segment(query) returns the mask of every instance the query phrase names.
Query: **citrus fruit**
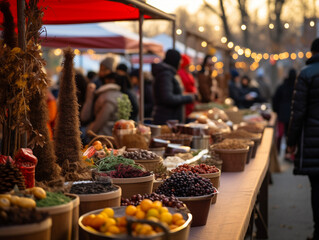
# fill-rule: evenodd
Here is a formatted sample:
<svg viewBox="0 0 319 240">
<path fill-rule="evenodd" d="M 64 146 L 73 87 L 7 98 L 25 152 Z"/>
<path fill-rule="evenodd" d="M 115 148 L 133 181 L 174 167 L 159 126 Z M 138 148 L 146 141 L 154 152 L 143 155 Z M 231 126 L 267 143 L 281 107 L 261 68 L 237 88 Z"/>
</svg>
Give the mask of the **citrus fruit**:
<svg viewBox="0 0 319 240">
<path fill-rule="evenodd" d="M 146 212 L 151 208 L 152 208 L 153 204 L 153 202 L 149 199 L 145 199 L 141 201 L 140 205 L 142 210 Z"/>
<path fill-rule="evenodd" d="M 120 232 L 120 231 L 119 227 L 118 227 L 114 225 L 113 225 L 109 227 L 108 232 L 109 232 L 113 234 L 119 234 Z"/>
<path fill-rule="evenodd" d="M 105 208 L 102 212 L 107 214 L 108 217 L 112 218 L 114 215 L 114 210 L 111 208 Z"/>
<path fill-rule="evenodd" d="M 172 221 L 172 214 L 168 212 L 165 212 L 161 214 L 160 217 L 160 221 L 165 223 L 170 224 Z"/>
<path fill-rule="evenodd" d="M 160 209 L 162 206 L 162 202 L 160 201 L 155 201 L 154 200 L 153 205 L 152 207 L 156 209 Z"/>
<path fill-rule="evenodd" d="M 174 213 L 172 216 L 172 222 L 175 223 L 180 220 L 184 218 L 183 217 L 181 213 Z"/>
<path fill-rule="evenodd" d="M 139 219 L 144 219 L 145 217 L 145 212 L 141 210 L 137 210 L 136 214 L 135 215 L 136 218 Z"/>
<path fill-rule="evenodd" d="M 106 220 L 103 216 L 99 215 L 98 215 L 94 217 L 91 222 L 90 226 L 96 229 L 99 229 L 106 221 Z"/>
<path fill-rule="evenodd" d="M 117 220 L 118 226 L 126 226 L 127 222 L 126 217 L 124 216 L 120 217 L 118 217 Z"/>
<path fill-rule="evenodd" d="M 138 209 L 134 206 L 132 205 L 128 205 L 130 206 L 127 206 L 125 211 L 126 215 L 130 216 L 134 216 L 136 214 L 137 210 Z"/>
<path fill-rule="evenodd" d="M 183 219 L 181 219 L 177 221 L 176 224 L 178 226 L 179 226 L 183 225 L 186 221 Z"/>
<path fill-rule="evenodd" d="M 157 222 L 160 220 L 158 218 L 151 216 L 146 218 L 148 219 L 146 220 L 155 221 L 153 222 Z"/>
<path fill-rule="evenodd" d="M 143 224 L 139 232 L 139 234 L 144 235 L 149 235 L 153 230 L 153 228 L 148 224 Z"/>
<path fill-rule="evenodd" d="M 85 226 L 91 226 L 92 221 L 95 217 L 95 215 L 93 214 L 92 214 L 85 216 L 82 220 L 82 224 Z"/>
<path fill-rule="evenodd" d="M 158 218 L 159 216 L 160 215 L 158 210 L 154 208 L 152 208 L 148 210 L 146 216 L 147 217 L 154 217 Z"/>
<path fill-rule="evenodd" d="M 160 214 L 164 213 L 165 212 L 169 212 L 168 208 L 166 207 L 161 207 L 159 210 Z"/>
</svg>

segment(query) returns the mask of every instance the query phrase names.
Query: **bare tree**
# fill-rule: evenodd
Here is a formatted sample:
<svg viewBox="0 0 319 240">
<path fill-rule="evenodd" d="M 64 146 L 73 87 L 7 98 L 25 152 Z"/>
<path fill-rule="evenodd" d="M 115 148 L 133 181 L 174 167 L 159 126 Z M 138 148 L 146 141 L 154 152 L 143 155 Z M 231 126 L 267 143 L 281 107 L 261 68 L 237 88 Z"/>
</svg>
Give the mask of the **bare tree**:
<svg viewBox="0 0 319 240">
<path fill-rule="evenodd" d="M 249 16 L 247 10 L 247 1 L 245 0 L 238 0 L 238 5 L 241 17 L 241 25 L 245 25 L 246 27 L 247 28 L 243 30 L 243 40 L 244 46 L 249 46 L 249 26 L 248 28 L 249 22 Z"/>
</svg>

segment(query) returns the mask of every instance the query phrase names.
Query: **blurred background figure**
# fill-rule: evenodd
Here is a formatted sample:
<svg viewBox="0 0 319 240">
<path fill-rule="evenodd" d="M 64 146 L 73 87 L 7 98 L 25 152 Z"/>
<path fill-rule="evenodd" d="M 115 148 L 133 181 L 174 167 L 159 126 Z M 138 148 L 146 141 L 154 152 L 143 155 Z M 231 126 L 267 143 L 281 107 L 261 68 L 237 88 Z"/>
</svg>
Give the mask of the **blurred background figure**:
<svg viewBox="0 0 319 240">
<path fill-rule="evenodd" d="M 270 85 L 267 83 L 264 74 L 264 70 L 261 68 L 260 67 L 257 71 L 256 82 L 258 83 L 258 87 L 262 100 L 263 98 L 265 102 L 271 102 L 271 95 L 272 97 Z"/>
<path fill-rule="evenodd" d="M 260 103 L 264 102 L 264 99 L 262 98 L 258 88 L 252 87 L 250 85 L 251 79 L 247 76 L 243 76 L 241 79 L 241 84 L 239 102 L 239 108 L 249 108 L 255 103 Z"/>
<path fill-rule="evenodd" d="M 89 82 L 94 82 L 95 81 L 97 77 L 97 73 L 93 71 L 88 71 L 87 74 L 87 78 Z"/>
<path fill-rule="evenodd" d="M 179 68 L 178 73 L 182 81 L 184 88 L 184 92 L 187 93 L 191 93 L 195 94 L 197 93 L 197 89 L 195 85 L 195 81 L 193 76 L 189 71 L 189 67 L 191 63 L 191 58 L 184 54 L 183 53 L 182 57 L 180 69 Z M 186 104 L 185 109 L 186 119 L 190 113 L 193 112 L 194 108 L 194 103 L 188 103 L 190 104 Z"/>
<path fill-rule="evenodd" d="M 282 137 L 287 136 L 290 117 L 291 108 L 291 104 L 293 95 L 294 87 L 297 75 L 296 70 L 292 68 L 289 70 L 288 77 L 284 79 L 284 82 L 278 86 L 272 99 L 272 104 L 274 112 L 276 112 L 278 116 L 277 133 L 277 148 L 279 153 Z M 291 161 L 293 158 L 290 153 L 286 152 L 285 156 L 285 160 Z"/>
<path fill-rule="evenodd" d="M 212 61 L 212 56 L 210 55 L 206 55 L 204 59 L 202 64 L 201 69 L 198 74 L 198 89 L 200 96 L 200 98 L 201 102 L 206 103 L 210 102 L 211 100 L 211 91 L 213 79 L 212 78 L 212 74 L 214 65 Z"/>
<path fill-rule="evenodd" d="M 139 107 L 138 102 L 137 96 L 133 90 L 132 87 L 130 79 L 129 80 L 128 67 L 124 64 L 122 63 L 118 65 L 116 69 L 117 77 L 118 78 L 117 82 L 121 87 L 121 92 L 128 95 L 130 101 L 132 106 L 132 110 L 130 119 L 136 121 L 138 120 Z"/>
<path fill-rule="evenodd" d="M 99 68 L 98 78 L 95 80 L 94 81 L 95 84 L 97 89 L 102 86 L 103 82 L 102 79 L 107 75 L 114 72 L 115 70 L 115 59 L 111 57 L 106 57 L 100 64 L 100 70 Z"/>
<path fill-rule="evenodd" d="M 235 104 L 237 107 L 241 107 L 240 104 L 240 96 L 241 82 L 239 74 L 237 70 L 236 69 L 232 69 L 231 72 L 231 78 L 229 82 L 228 87 L 229 97 L 233 99 Z"/>
<path fill-rule="evenodd" d="M 184 104 L 195 102 L 195 95 L 193 94 L 184 95 L 182 92 L 182 89 L 175 75 L 176 75 L 180 65 L 181 56 L 179 52 L 175 50 L 171 49 L 166 52 L 165 59 L 160 63 L 152 65 L 152 73 L 154 77 L 153 91 L 154 97 L 153 122 L 155 124 L 166 124 L 166 120 L 177 120 L 180 122 L 184 122 L 184 117 L 183 119 L 184 111 Z"/>
</svg>

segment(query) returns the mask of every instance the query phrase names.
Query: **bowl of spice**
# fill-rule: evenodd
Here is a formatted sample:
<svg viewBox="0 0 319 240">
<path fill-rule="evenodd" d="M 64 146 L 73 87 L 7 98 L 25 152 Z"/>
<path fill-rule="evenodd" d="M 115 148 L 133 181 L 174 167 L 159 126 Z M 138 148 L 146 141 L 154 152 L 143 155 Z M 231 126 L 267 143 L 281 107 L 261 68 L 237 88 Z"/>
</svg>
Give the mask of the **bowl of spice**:
<svg viewBox="0 0 319 240">
<path fill-rule="evenodd" d="M 130 151 L 131 150 L 127 149 L 129 150 L 123 153 L 123 157 L 134 160 L 135 163 L 140 164 L 147 170 L 150 171 L 154 171 L 163 160 L 161 157 L 154 153 L 150 151 L 142 149 L 134 149 Z"/>
</svg>

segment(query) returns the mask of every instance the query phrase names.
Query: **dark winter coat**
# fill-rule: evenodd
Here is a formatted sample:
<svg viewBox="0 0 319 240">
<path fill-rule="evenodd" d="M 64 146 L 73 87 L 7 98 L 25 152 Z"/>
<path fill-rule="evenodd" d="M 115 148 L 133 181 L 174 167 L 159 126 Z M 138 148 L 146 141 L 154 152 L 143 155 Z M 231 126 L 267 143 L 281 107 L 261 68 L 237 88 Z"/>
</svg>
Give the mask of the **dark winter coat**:
<svg viewBox="0 0 319 240">
<path fill-rule="evenodd" d="M 258 89 L 259 88 L 249 87 L 242 86 L 240 89 L 238 104 L 238 107 L 241 108 L 247 109 L 251 107 L 254 103 L 260 103 L 264 102 L 264 100 L 261 95 Z M 252 93 L 252 92 L 256 94 L 257 97 L 251 100 L 247 100 L 246 97 L 247 94 Z"/>
<path fill-rule="evenodd" d="M 293 98 L 290 125 L 287 144 L 289 146 L 293 146 L 298 145 L 298 151 L 296 156 L 294 172 L 295 174 L 314 175 L 319 175 L 319 54 L 316 54 L 306 62 L 307 66 L 303 69 L 298 77 L 296 84 Z"/>
<path fill-rule="evenodd" d="M 154 124 L 166 124 L 166 121 L 174 119 L 183 122 L 183 105 L 189 103 L 193 102 L 193 97 L 190 95 L 183 95 L 182 90 L 179 83 L 175 77 L 176 73 L 176 69 L 168 64 L 162 62 L 162 63 L 152 65 L 152 73 L 154 77 L 153 90 L 154 101 L 153 118 Z"/>
<path fill-rule="evenodd" d="M 276 112 L 278 116 L 278 120 L 281 122 L 286 123 L 288 124 L 290 119 L 291 105 L 294 88 L 294 80 L 292 79 L 286 78 L 283 84 L 282 84 L 277 88 L 272 100 L 272 104 L 274 112 Z"/>
</svg>

